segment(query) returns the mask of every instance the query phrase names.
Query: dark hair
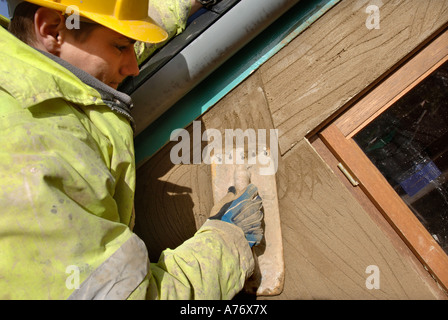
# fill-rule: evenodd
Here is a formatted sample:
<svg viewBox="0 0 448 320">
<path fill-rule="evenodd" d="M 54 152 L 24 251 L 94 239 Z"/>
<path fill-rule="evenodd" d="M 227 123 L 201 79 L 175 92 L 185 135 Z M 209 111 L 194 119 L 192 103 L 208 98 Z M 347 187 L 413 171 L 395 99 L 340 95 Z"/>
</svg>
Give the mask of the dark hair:
<svg viewBox="0 0 448 320">
<path fill-rule="evenodd" d="M 40 6 L 27 2 L 21 2 L 16 8 L 8 29 L 11 33 L 21 40 L 29 45 L 36 41 L 34 30 L 34 17 L 36 12 L 40 7 Z M 100 26 L 99 24 L 82 21 L 81 20 L 79 29 L 66 29 L 72 33 L 75 39 L 81 41 L 85 41 L 96 27 Z"/>
<path fill-rule="evenodd" d="M 23 2 L 18 5 L 15 10 L 14 16 L 11 20 L 8 30 L 19 39 L 28 44 L 32 43 L 36 40 L 33 27 L 34 25 L 34 17 L 36 12 L 39 8 L 39 6 L 28 2 Z"/>
</svg>

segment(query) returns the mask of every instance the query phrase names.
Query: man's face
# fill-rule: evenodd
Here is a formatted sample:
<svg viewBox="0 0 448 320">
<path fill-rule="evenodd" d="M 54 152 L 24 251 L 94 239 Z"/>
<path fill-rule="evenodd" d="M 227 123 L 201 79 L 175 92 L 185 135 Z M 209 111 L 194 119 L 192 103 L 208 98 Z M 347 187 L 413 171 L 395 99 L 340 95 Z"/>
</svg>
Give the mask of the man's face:
<svg viewBox="0 0 448 320">
<path fill-rule="evenodd" d="M 134 41 L 112 30 L 102 26 L 97 26 L 86 39 L 80 40 L 74 38 L 71 32 L 66 33 L 64 44 L 61 47 L 60 58 L 83 70 L 116 90 L 118 86 L 127 76 L 135 76 L 139 74 L 139 70 L 134 49 Z"/>
</svg>

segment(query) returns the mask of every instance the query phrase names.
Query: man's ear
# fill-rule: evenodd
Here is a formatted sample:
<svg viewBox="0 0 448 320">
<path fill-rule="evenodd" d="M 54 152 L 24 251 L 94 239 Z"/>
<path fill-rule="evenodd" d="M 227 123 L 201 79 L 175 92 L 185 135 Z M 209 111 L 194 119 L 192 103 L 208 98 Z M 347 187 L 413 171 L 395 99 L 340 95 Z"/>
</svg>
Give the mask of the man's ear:
<svg viewBox="0 0 448 320">
<path fill-rule="evenodd" d="M 63 15 L 59 12 L 55 10 L 43 7 L 40 7 L 36 12 L 34 18 L 34 24 L 36 39 L 36 43 L 35 45 L 37 48 L 55 55 L 59 56 L 60 52 L 60 48 L 64 39 L 63 38 L 63 34 L 65 30 L 65 19 Z"/>
</svg>

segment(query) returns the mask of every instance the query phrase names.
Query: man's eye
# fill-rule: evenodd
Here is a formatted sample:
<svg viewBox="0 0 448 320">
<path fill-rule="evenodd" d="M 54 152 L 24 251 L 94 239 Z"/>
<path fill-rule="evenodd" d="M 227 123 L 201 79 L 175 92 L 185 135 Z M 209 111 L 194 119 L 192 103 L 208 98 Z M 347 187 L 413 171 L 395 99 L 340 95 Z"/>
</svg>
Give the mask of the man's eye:
<svg viewBox="0 0 448 320">
<path fill-rule="evenodd" d="M 121 52 L 125 51 L 127 48 L 127 46 L 115 45 L 116 48 Z"/>
</svg>

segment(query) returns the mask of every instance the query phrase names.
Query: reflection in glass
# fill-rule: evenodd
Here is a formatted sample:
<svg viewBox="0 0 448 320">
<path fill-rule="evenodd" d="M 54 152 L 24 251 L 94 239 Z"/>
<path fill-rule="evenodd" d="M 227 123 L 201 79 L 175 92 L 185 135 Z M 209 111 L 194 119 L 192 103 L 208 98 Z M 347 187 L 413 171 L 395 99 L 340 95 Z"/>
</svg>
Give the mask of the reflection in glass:
<svg viewBox="0 0 448 320">
<path fill-rule="evenodd" d="M 358 133 L 354 138 L 357 143 L 392 186 L 443 249 L 448 254 L 448 61 L 430 75 Z"/>
</svg>

